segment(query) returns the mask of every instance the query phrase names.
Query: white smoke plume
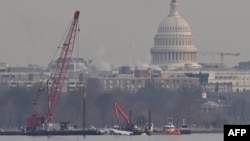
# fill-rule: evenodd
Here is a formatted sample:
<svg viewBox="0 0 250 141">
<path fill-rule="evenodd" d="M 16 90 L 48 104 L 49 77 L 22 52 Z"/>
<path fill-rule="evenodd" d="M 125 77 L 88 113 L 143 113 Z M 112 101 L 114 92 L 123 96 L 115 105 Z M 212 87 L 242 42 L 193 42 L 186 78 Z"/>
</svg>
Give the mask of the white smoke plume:
<svg viewBox="0 0 250 141">
<path fill-rule="evenodd" d="M 139 61 L 138 62 L 137 60 L 136 65 L 138 68 L 148 69 L 149 68 L 155 70 L 161 70 L 159 71 L 163 70 L 159 67 L 161 66 L 154 65 L 150 65 L 146 63 L 143 63 Z"/>
<path fill-rule="evenodd" d="M 96 62 L 97 69 L 102 70 L 111 70 L 112 65 L 106 61 L 105 60 L 105 56 L 107 56 L 107 52 L 106 52 L 107 50 L 105 45 L 103 44 L 98 44 L 96 51 L 95 58 L 96 56 L 95 64 Z"/>
</svg>

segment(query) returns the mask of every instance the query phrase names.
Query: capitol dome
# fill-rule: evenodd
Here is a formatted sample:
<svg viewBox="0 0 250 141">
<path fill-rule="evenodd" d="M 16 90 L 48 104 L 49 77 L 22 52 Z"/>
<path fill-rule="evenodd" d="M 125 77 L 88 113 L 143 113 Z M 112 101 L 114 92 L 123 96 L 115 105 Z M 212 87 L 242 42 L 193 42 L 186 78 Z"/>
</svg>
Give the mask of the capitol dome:
<svg viewBox="0 0 250 141">
<path fill-rule="evenodd" d="M 159 25 L 158 30 L 154 38 L 154 46 L 155 47 L 151 48 L 152 65 L 157 65 L 164 69 L 178 69 L 182 68 L 183 69 L 187 67 L 196 68 L 200 68 L 200 65 L 197 64 L 197 49 L 194 45 L 192 33 L 189 25 L 186 20 L 179 15 L 177 8 L 178 5 L 176 0 L 172 0 L 170 4 L 170 12 L 165 19 L 162 20 Z"/>
<path fill-rule="evenodd" d="M 160 34 L 164 34 L 173 33 L 182 34 L 186 33 L 187 34 L 191 34 L 191 30 L 188 24 L 185 19 L 184 19 L 180 16 L 169 16 L 165 18 L 160 24 L 158 29 L 158 33 Z"/>
</svg>

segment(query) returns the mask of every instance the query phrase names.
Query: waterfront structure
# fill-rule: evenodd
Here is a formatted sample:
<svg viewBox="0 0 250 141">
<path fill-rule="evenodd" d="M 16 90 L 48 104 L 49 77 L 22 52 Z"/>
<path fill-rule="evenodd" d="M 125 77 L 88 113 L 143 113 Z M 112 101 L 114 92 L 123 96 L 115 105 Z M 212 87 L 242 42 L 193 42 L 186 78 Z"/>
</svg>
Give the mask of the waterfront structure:
<svg viewBox="0 0 250 141">
<path fill-rule="evenodd" d="M 161 22 L 158 28 L 158 30 L 154 38 L 154 47 L 152 47 L 150 51 L 152 59 L 151 61 L 152 65 L 160 66 L 163 70 L 168 70 L 188 68 L 198 68 L 202 67 L 197 63 L 197 53 L 198 49 L 194 46 L 194 40 L 191 31 L 190 27 L 186 20 L 179 15 L 177 8 L 178 5 L 177 0 L 172 0 L 170 6 L 170 12 L 168 16 L 162 21 Z"/>
</svg>

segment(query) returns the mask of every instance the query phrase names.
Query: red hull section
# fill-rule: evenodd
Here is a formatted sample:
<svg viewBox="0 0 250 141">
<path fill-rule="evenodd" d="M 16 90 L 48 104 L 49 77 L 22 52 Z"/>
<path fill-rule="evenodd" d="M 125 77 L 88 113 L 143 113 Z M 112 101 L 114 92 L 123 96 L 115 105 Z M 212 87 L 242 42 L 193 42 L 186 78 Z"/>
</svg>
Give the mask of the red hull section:
<svg viewBox="0 0 250 141">
<path fill-rule="evenodd" d="M 168 124 L 162 127 L 162 132 L 167 134 L 176 135 L 181 135 L 180 129 L 177 128 L 171 123 Z"/>
</svg>

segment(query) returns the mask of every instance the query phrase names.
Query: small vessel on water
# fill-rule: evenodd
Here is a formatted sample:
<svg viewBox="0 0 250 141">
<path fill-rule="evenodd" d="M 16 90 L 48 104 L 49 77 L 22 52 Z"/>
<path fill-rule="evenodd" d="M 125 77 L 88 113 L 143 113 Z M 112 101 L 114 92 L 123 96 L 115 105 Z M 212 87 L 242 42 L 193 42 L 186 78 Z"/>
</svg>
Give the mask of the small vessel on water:
<svg viewBox="0 0 250 141">
<path fill-rule="evenodd" d="M 185 119 L 183 119 L 183 121 L 182 125 L 180 129 L 180 133 L 183 134 L 191 134 L 191 130 L 188 126 L 187 124 L 186 126 Z"/>
<path fill-rule="evenodd" d="M 162 132 L 167 134 L 174 135 L 180 135 L 181 134 L 180 129 L 176 128 L 172 122 L 170 122 L 166 125 L 162 126 Z"/>
<path fill-rule="evenodd" d="M 180 129 L 181 134 L 191 134 L 191 129 L 186 125 L 182 125 Z"/>
</svg>

